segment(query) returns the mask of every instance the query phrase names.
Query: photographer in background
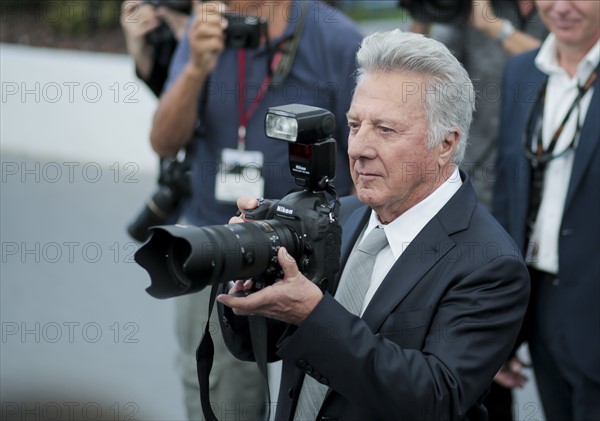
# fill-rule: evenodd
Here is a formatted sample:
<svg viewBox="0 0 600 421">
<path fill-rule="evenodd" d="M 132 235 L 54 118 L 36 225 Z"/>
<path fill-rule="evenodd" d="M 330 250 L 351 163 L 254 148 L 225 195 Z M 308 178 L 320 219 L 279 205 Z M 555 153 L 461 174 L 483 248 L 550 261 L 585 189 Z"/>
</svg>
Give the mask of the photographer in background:
<svg viewBox="0 0 600 421">
<path fill-rule="evenodd" d="M 168 73 L 169 65 L 178 43 L 182 37 L 191 12 L 192 0 L 125 0 L 122 5 L 120 22 L 123 30 L 128 53 L 133 57 L 137 76 L 144 81 L 157 97 L 161 95 Z"/>
<path fill-rule="evenodd" d="M 500 88 L 502 73 L 508 59 L 513 55 L 525 52 L 539 47 L 548 32 L 537 13 L 533 0 L 473 0 L 469 9 L 467 2 L 446 2 L 446 4 L 456 3 L 452 8 L 464 8 L 460 12 L 456 9 L 451 10 L 462 15 L 452 22 L 445 22 L 441 17 L 452 13 L 424 14 L 422 5 L 412 8 L 414 19 L 410 30 L 414 32 L 430 34 L 432 22 L 438 25 L 440 35 L 435 37 L 444 43 L 463 64 L 468 72 L 475 86 L 476 97 L 476 106 L 469 144 L 462 166 L 463 170 L 469 173 L 476 192 L 482 204 L 491 209 L 494 184 L 497 176 L 495 171 L 496 145 L 499 118 Z M 522 387 L 526 379 L 507 372 L 501 372 L 496 379 L 486 400 L 491 420 L 505 421 L 512 420 L 513 401 L 511 388 Z M 515 366 L 521 364 L 516 360 L 510 362 Z M 405 0 L 401 4 L 412 3 Z M 422 4 L 430 3 L 425 0 Z"/>
<path fill-rule="evenodd" d="M 289 0 L 267 1 L 198 2 L 194 7 L 193 16 L 173 58 L 167 83 L 154 117 L 151 138 L 152 147 L 162 157 L 172 157 L 191 144 L 191 195 L 183 210 L 183 220 L 188 224 L 199 226 L 224 224 L 236 210 L 235 199 L 244 193 L 259 197 L 282 197 L 296 187 L 289 171 L 287 144 L 266 139 L 264 132 L 264 118 L 267 108 L 292 102 L 328 109 L 335 115 L 337 126 L 333 136 L 339 143 L 335 185 L 339 194 L 350 194 L 352 186 L 348 165 L 346 142 L 348 130 L 345 114 L 349 106 L 354 85 L 355 57 L 362 36 L 358 28 L 338 10 L 322 2 Z M 210 378 L 210 396 L 218 418 L 259 419 L 265 400 L 263 380 L 255 364 L 241 362 L 232 357 L 221 340 L 215 342 L 215 359 Z M 182 375 L 189 418 L 195 420 L 202 417 L 195 360 L 195 351 L 207 322 L 210 290 L 176 299 L 176 326 L 179 349 L 178 364 Z M 224 17 L 225 11 L 254 16 L 250 25 Z M 235 48 L 232 43 L 245 43 L 245 39 L 259 42 L 251 48 Z M 211 319 L 211 333 L 218 337 L 219 328 L 216 319 Z"/>
<path fill-rule="evenodd" d="M 523 338 L 528 343 L 540 398 L 546 418 L 550 420 L 600 420 L 600 308 L 597 303 L 600 296 L 600 197 L 598 189 L 600 174 L 600 3 L 593 1 L 543 1 L 536 2 L 541 17 L 551 31 L 540 49 L 512 58 L 507 65 L 502 83 L 507 92 L 502 99 L 498 143 L 498 176 L 494 198 L 494 215 L 517 242 L 530 271 L 532 290 Z"/>
<path fill-rule="evenodd" d="M 487 412 L 482 401 L 493 377 L 513 348 L 527 305 L 530 284 L 527 269 L 512 239 L 478 201 L 467 175 L 458 168 L 465 151 L 474 105 L 473 87 L 465 70 L 443 44 L 417 34 L 394 31 L 367 36 L 358 52 L 357 86 L 347 115 L 350 129 L 348 148 L 351 172 L 357 195 L 345 199 L 341 212 L 351 214 L 342 227 L 341 266 L 332 293 L 324 292 L 304 275 L 290 252 L 281 246 L 277 258 L 283 272 L 275 282 L 244 297 L 243 292 L 253 287 L 252 280 L 238 281 L 217 298 L 222 332 L 229 348 L 239 359 L 260 361 L 261 351 L 271 361 L 282 359 L 283 367 L 275 420 L 487 420 Z M 253 196 L 238 199 L 241 218 L 233 217 L 231 223 L 242 222 L 259 203 Z M 267 317 L 268 335 L 251 336 L 253 320 L 249 315 Z M 266 336 L 267 350 L 256 343 Z M 454 86 L 461 86 L 460 95 L 452 94 Z"/>
</svg>

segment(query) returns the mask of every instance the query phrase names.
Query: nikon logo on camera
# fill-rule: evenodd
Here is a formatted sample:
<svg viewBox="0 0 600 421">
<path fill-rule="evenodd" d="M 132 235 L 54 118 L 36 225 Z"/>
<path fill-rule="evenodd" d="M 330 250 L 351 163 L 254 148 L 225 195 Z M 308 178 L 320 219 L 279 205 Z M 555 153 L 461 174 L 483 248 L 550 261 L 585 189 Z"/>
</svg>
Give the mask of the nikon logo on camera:
<svg viewBox="0 0 600 421">
<path fill-rule="evenodd" d="M 278 205 L 276 209 L 277 213 L 287 215 L 293 215 L 294 212 L 293 209 L 289 209 L 283 206 L 279 205 Z"/>
</svg>

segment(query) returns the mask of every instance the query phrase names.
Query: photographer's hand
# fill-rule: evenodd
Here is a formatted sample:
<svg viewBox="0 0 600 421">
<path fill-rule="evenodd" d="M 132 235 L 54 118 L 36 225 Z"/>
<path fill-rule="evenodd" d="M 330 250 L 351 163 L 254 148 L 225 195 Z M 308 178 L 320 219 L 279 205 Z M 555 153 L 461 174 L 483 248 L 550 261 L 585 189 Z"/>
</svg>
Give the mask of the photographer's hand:
<svg viewBox="0 0 600 421">
<path fill-rule="evenodd" d="M 222 15 L 227 9 L 226 4 L 219 2 L 198 2 L 194 4 L 194 18 L 188 32 L 191 52 L 190 63 L 202 78 L 206 77 L 213 71 L 216 66 L 219 56 L 225 47 L 225 36 L 224 31 L 227 26 L 227 20 Z"/>
<path fill-rule="evenodd" d="M 237 281 L 228 295 L 222 294 L 217 297 L 217 301 L 232 308 L 236 315 L 258 315 L 297 325 L 301 324 L 322 299 L 323 295 L 318 286 L 301 274 L 294 259 L 282 246 L 278 251 L 278 261 L 283 270 L 284 278 L 275 282 L 275 283 L 245 297 L 234 296 L 241 291 L 251 287 L 250 282 Z"/>
<path fill-rule="evenodd" d="M 171 9 L 167 7 L 159 7 L 156 11 L 157 16 L 161 18 L 169 27 L 173 33 L 177 41 L 180 41 L 184 34 L 187 23 L 189 21 L 190 15 L 176 10 Z"/>
<path fill-rule="evenodd" d="M 229 221 L 230 224 L 236 223 L 240 223 L 245 222 L 245 212 L 251 210 L 255 209 L 260 205 L 259 200 L 251 196 L 242 196 L 237 199 L 236 204 L 239 210 L 239 215 L 232 217 Z"/>
<path fill-rule="evenodd" d="M 122 6 L 120 22 L 122 27 L 128 53 L 133 57 L 139 75 L 144 79 L 149 78 L 152 71 L 154 53 L 151 45 L 146 42 L 145 38 L 148 33 L 157 28 L 160 24 L 160 20 L 157 16 L 154 7 L 149 4 L 143 4 L 141 0 L 129 0 L 124 2 Z"/>
</svg>

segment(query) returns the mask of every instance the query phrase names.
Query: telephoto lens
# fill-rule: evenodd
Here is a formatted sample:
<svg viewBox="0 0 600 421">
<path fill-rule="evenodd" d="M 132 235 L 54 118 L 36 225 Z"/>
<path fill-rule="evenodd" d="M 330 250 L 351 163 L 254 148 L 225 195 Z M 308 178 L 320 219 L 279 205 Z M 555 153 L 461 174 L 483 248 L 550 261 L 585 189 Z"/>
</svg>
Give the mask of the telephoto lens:
<svg viewBox="0 0 600 421">
<path fill-rule="evenodd" d="M 300 239 L 295 231 L 277 220 L 265 220 L 246 223 L 200 227 L 178 225 L 151 228 L 152 235 L 150 239 L 135 255 L 135 260 L 149 272 L 152 282 L 146 292 L 157 298 L 167 298 L 196 292 L 215 283 L 236 279 L 256 278 L 260 276 L 263 281 L 274 281 L 278 274 L 277 251 L 282 245 L 296 258 L 301 247 Z"/>
</svg>

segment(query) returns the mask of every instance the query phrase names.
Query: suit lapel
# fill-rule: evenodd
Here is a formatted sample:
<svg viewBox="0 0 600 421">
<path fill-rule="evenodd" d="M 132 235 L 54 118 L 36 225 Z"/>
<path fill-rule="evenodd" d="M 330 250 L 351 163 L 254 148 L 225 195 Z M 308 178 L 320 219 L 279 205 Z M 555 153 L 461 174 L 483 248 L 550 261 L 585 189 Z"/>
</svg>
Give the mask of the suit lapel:
<svg viewBox="0 0 600 421">
<path fill-rule="evenodd" d="M 593 96 L 589 106 L 583 126 L 581 130 L 580 142 L 576 149 L 571 177 L 565 206 L 565 210 L 572 200 L 578 186 L 587 170 L 592 158 L 594 150 L 599 147 L 600 139 L 600 76 L 595 81 Z"/>
<path fill-rule="evenodd" d="M 450 235 L 468 228 L 471 216 L 477 204 L 475 193 L 466 175 L 461 172 L 463 184 L 457 192 L 432 220 L 428 223 L 406 249 L 392 267 L 363 314 L 362 318 L 369 326 L 373 332 L 377 331 L 385 319 L 399 303 L 403 300 L 413 287 L 425 277 L 429 270 L 456 246 Z"/>
<path fill-rule="evenodd" d="M 384 320 L 411 290 L 427 273 L 436 263 L 455 247 L 454 241 L 450 238 L 438 219 L 434 217 L 410 244 L 391 268 L 363 314 L 362 318 L 369 326 L 373 332 L 377 332 Z"/>
</svg>

